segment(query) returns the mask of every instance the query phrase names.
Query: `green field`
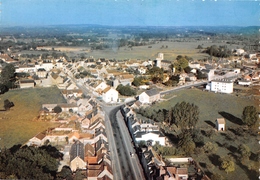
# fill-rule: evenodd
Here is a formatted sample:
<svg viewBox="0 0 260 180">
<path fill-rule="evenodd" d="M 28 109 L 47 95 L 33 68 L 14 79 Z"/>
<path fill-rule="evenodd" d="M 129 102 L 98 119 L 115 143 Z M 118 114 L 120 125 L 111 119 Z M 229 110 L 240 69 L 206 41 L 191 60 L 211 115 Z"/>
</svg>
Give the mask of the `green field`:
<svg viewBox="0 0 260 180">
<path fill-rule="evenodd" d="M 209 47 L 212 45 L 225 45 L 225 43 L 200 42 L 178 42 L 162 41 L 157 44 L 153 44 L 151 49 L 147 47 L 149 46 L 139 46 L 135 47 L 134 46 L 132 50 L 129 48 L 125 47 L 121 47 L 118 49 L 116 48 L 112 50 L 97 50 L 88 53 L 89 56 L 93 56 L 94 58 L 98 58 L 102 57 L 109 58 L 114 59 L 112 58 L 124 60 L 125 59 L 138 59 L 142 60 L 155 59 L 158 55 L 159 52 L 164 53 L 164 59 L 171 60 L 175 60 L 178 55 L 186 55 L 191 57 L 195 59 L 202 59 L 208 57 L 210 57 L 205 53 L 199 53 L 199 49 L 195 49 L 200 45 L 201 45 L 202 43 L 204 48 Z M 168 46 L 168 48 L 160 48 L 163 46 L 165 47 Z M 231 49 L 236 47 L 228 46 Z"/>
<path fill-rule="evenodd" d="M 197 89 L 188 89 L 173 93 L 164 97 L 166 99 L 171 98 L 170 100 L 157 103 L 149 108 L 149 111 L 157 110 L 163 108 L 168 109 L 173 106 L 178 102 L 185 101 L 191 103 L 193 103 L 199 107 L 200 111 L 199 121 L 196 127 L 202 131 L 214 130 L 215 119 L 222 117 L 218 112 L 224 112 L 229 115 L 228 119 L 226 118 L 226 132 L 219 132 L 213 131 L 211 138 L 204 136 L 204 143 L 209 141 L 218 145 L 217 153 L 211 154 L 206 154 L 201 150 L 198 149 L 198 153 L 192 155 L 195 160 L 200 164 L 205 172 L 210 176 L 214 173 L 220 174 L 227 179 L 240 179 L 247 180 L 256 179 L 256 173 L 250 170 L 249 166 L 253 169 L 258 169 L 259 163 L 256 159 L 259 149 L 256 131 L 252 132 L 249 130 L 243 135 L 235 135 L 235 132 L 230 130 L 230 128 L 236 128 L 240 126 L 240 124 L 243 108 L 248 105 L 255 105 L 253 100 L 252 100 L 247 97 L 237 97 L 231 94 L 218 94 L 211 92 L 202 91 Z M 235 166 L 235 171 L 227 174 L 225 171 L 220 169 L 219 166 L 218 158 L 226 156 L 229 154 L 234 158 Z M 250 149 L 252 154 L 249 161 L 246 163 L 248 166 L 243 165 L 237 157 L 238 156 L 237 149 L 240 144 L 246 144 Z"/>
<path fill-rule="evenodd" d="M 227 45 L 226 43 L 213 43 L 209 41 L 187 42 L 160 41 L 155 44 L 149 45 L 152 48 L 148 48 L 148 45 L 142 46 L 135 46 L 131 49 L 127 47 L 123 47 L 117 48 L 118 47 L 102 50 L 98 50 L 90 51 L 90 48 L 86 47 L 54 47 L 59 51 L 67 53 L 68 56 L 73 57 L 80 53 L 84 54 L 88 57 L 92 56 L 97 59 L 99 58 L 114 59 L 118 60 L 133 59 L 147 60 L 151 59 L 152 60 L 157 57 L 159 52 L 164 53 L 164 59 L 169 60 L 175 60 L 178 55 L 186 55 L 191 57 L 194 59 L 203 59 L 209 57 L 209 55 L 205 53 L 200 53 L 198 49 L 196 49 L 198 45 L 202 45 L 204 49 L 205 48 L 215 45 L 219 46 L 222 45 Z M 228 45 L 229 49 L 233 49 L 237 48 L 237 45 Z M 30 53 L 31 55 L 32 51 L 27 51 L 23 53 Z M 169 46 L 166 48 L 162 48 L 162 46 Z M 37 50 L 35 53 L 39 53 Z"/>
<path fill-rule="evenodd" d="M 50 127 L 56 126 L 52 123 L 46 122 L 33 121 L 34 118 L 37 117 L 42 104 L 47 103 L 59 103 L 66 102 L 61 93 L 59 89 L 55 87 L 51 87 L 47 88 L 38 88 L 22 89 L 12 90 L 0 96 L 0 105 L 2 105 L 1 110 L 3 110 L 4 100 L 7 99 L 13 102 L 15 106 L 9 111 L 0 111 L 0 148 L 5 147 L 9 148 L 15 144 L 22 144 L 34 136 L 38 133 Z"/>
</svg>

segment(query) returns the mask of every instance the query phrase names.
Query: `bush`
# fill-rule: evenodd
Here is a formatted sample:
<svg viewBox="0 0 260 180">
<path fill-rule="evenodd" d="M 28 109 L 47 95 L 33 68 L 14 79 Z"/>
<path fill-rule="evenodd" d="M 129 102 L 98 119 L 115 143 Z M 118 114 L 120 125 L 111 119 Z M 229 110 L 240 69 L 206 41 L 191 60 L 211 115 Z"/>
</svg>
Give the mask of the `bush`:
<svg viewBox="0 0 260 180">
<path fill-rule="evenodd" d="M 125 96 L 131 96 L 136 95 L 136 91 L 132 88 L 130 88 L 132 87 L 128 85 L 124 86 L 120 84 L 117 88 L 116 90 L 122 95 Z"/>
<path fill-rule="evenodd" d="M 62 112 L 62 108 L 59 106 L 55 106 L 57 107 L 54 107 L 53 111 L 56 113 L 61 113 Z"/>
<path fill-rule="evenodd" d="M 209 142 L 207 142 L 203 147 L 204 151 L 207 153 L 215 153 L 216 152 L 218 148 L 217 144 Z"/>
</svg>

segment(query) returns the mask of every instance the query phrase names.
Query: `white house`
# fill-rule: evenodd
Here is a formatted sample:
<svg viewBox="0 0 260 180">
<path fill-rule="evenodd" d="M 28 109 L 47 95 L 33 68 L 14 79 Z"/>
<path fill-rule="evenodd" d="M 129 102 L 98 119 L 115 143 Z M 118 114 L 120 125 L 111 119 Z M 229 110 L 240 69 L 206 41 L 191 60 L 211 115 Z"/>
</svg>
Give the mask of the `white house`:
<svg viewBox="0 0 260 180">
<path fill-rule="evenodd" d="M 29 140 L 26 144 L 29 146 L 33 146 L 32 145 L 36 146 L 40 146 L 44 144 L 45 139 L 46 135 L 42 133 L 40 133 L 38 134 L 32 138 L 30 139 Z"/>
<path fill-rule="evenodd" d="M 155 144 L 157 141 L 160 145 L 165 146 L 165 142 L 166 138 L 165 137 L 160 131 L 155 131 L 147 132 L 141 131 L 143 132 L 138 132 L 135 134 L 135 138 L 136 142 L 144 141 L 148 143 L 151 143 L 151 145 L 155 145 Z"/>
<path fill-rule="evenodd" d="M 233 82 L 229 81 L 231 80 L 224 79 L 220 79 L 222 80 L 212 80 L 210 84 L 210 91 L 213 91 L 217 93 L 217 92 L 224 93 L 233 93 Z"/>
<path fill-rule="evenodd" d="M 239 80 L 238 83 L 240 85 L 247 86 L 251 85 L 252 82 L 251 81 L 243 80 Z"/>
<path fill-rule="evenodd" d="M 108 86 L 103 80 L 102 82 L 98 82 L 95 86 L 94 84 L 94 90 L 98 92 L 98 91 L 102 91 L 108 87 Z"/>
<path fill-rule="evenodd" d="M 192 62 L 194 63 L 189 63 L 189 67 L 193 69 L 200 69 L 200 64 L 197 62 Z"/>
<path fill-rule="evenodd" d="M 143 104 L 149 104 L 154 102 L 160 100 L 160 92 L 159 92 L 155 89 L 150 89 L 152 90 L 148 90 L 144 92 L 139 95 L 139 101 Z"/>
<path fill-rule="evenodd" d="M 105 89 L 102 94 L 102 98 L 104 102 L 109 103 L 118 102 L 118 91 L 114 90 L 116 89 L 109 87 Z"/>
<path fill-rule="evenodd" d="M 224 131 L 225 129 L 225 119 L 223 118 L 217 118 L 215 122 L 216 124 L 216 129 L 219 131 Z"/>
</svg>

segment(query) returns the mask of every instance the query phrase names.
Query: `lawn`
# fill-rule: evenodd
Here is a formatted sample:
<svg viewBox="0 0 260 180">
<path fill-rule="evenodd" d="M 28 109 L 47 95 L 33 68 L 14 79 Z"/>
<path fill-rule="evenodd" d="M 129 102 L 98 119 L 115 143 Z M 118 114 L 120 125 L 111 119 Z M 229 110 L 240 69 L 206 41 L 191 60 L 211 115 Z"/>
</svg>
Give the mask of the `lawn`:
<svg viewBox="0 0 260 180">
<path fill-rule="evenodd" d="M 196 89 L 188 89 L 173 93 L 164 97 L 166 99 L 172 97 L 170 100 L 157 103 L 149 108 L 150 111 L 164 108 L 168 109 L 177 103 L 183 101 L 193 103 L 199 107 L 200 111 L 199 121 L 197 125 L 197 128 L 205 132 L 205 131 L 214 130 L 215 119 L 221 117 L 220 111 L 226 118 L 226 132 L 220 132 L 212 131 L 212 135 L 210 137 L 203 135 L 205 143 L 209 141 L 213 143 L 217 144 L 218 148 L 216 152 L 206 154 L 199 146 L 196 154 L 191 155 L 201 166 L 206 173 L 210 176 L 214 173 L 220 174 L 227 179 L 238 179 L 249 180 L 257 178 L 255 171 L 251 171 L 250 168 L 258 170 L 259 164 L 257 157 L 259 149 L 257 137 L 257 133 L 254 131 L 247 131 L 242 135 L 236 135 L 236 131 L 229 129 L 240 127 L 243 108 L 249 105 L 255 105 L 254 101 L 245 96 L 240 97 L 230 94 L 217 94 L 212 92 L 208 92 Z M 225 171 L 219 168 L 220 164 L 219 157 L 224 157 L 228 155 L 232 156 L 234 158 L 235 166 L 235 171 L 227 174 Z M 239 159 L 239 155 L 237 149 L 240 144 L 244 144 L 248 146 L 252 153 L 247 163 L 242 164 Z"/>
<path fill-rule="evenodd" d="M 9 148 L 15 144 L 22 144 L 26 142 L 26 141 L 34 136 L 38 133 L 50 127 L 56 126 L 52 123 L 46 122 L 32 121 L 37 116 L 42 104 L 47 103 L 62 103 L 66 102 L 62 95 L 60 91 L 57 87 L 49 87 L 47 88 L 36 88 L 11 90 L 8 92 L 0 96 L 0 105 L 3 104 L 1 110 L 3 109 L 4 101 L 6 99 L 13 102 L 15 106 L 11 108 L 11 111 L 0 111 L 0 139 L 1 137 L 0 144 L 0 148 L 5 147 Z"/>
</svg>

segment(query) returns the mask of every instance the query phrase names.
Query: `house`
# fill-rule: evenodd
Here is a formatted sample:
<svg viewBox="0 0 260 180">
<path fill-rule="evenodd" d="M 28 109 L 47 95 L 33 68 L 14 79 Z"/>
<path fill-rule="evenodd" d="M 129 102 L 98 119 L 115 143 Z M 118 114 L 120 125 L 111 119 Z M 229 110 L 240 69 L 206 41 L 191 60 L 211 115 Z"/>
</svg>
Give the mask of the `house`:
<svg viewBox="0 0 260 180">
<path fill-rule="evenodd" d="M 153 131 L 147 132 L 149 131 L 144 132 L 146 131 L 140 131 L 142 132 L 138 132 L 135 134 L 135 138 L 136 142 L 144 141 L 148 143 L 146 144 L 155 145 L 157 141 L 160 145 L 165 146 L 165 143 L 166 139 L 164 135 L 159 131 Z"/>
<path fill-rule="evenodd" d="M 177 168 L 176 173 L 176 178 L 182 180 L 188 180 L 188 169 L 186 168 Z"/>
<path fill-rule="evenodd" d="M 63 84 L 64 80 L 60 75 L 59 77 L 59 74 L 53 72 L 52 71 L 51 76 L 53 80 L 56 84 Z"/>
<path fill-rule="evenodd" d="M 20 65 L 20 66 L 15 68 L 15 72 L 18 73 L 23 73 L 21 72 L 26 73 L 35 72 L 36 70 L 35 66 L 33 65 Z"/>
<path fill-rule="evenodd" d="M 225 131 L 225 119 L 223 118 L 217 118 L 215 122 L 216 124 L 216 129 L 219 131 Z"/>
<path fill-rule="evenodd" d="M 234 51 L 234 55 L 238 55 L 239 56 L 243 54 L 245 52 L 244 49 L 235 49 Z"/>
<path fill-rule="evenodd" d="M 71 83 L 68 84 L 66 88 L 68 90 L 73 90 L 78 89 L 77 85 L 71 82 Z"/>
<path fill-rule="evenodd" d="M 97 92 L 101 92 L 109 86 L 103 81 L 101 82 L 97 82 L 94 86 L 94 90 Z"/>
<path fill-rule="evenodd" d="M 137 69 L 140 74 L 145 74 L 147 70 L 148 69 L 144 66 L 139 66 Z"/>
<path fill-rule="evenodd" d="M 54 65 L 51 60 L 42 60 L 44 61 L 40 63 L 36 65 L 35 64 L 36 69 L 43 68 L 47 71 L 49 71 L 53 69 Z"/>
<path fill-rule="evenodd" d="M 143 104 L 150 104 L 156 101 L 159 101 L 160 99 L 160 92 L 156 89 L 150 89 L 152 90 L 148 90 L 144 92 L 139 95 L 139 101 Z"/>
<path fill-rule="evenodd" d="M 44 144 L 45 139 L 46 135 L 45 134 L 41 132 L 42 133 L 39 133 L 28 141 L 26 144 L 29 146 L 40 146 Z"/>
<path fill-rule="evenodd" d="M 46 78 L 47 76 L 47 71 L 43 68 L 39 68 L 36 73 L 36 75 L 40 78 Z"/>
<path fill-rule="evenodd" d="M 219 80 L 212 80 L 210 84 L 210 91 L 213 91 L 217 93 L 217 92 L 222 93 L 233 93 L 233 82 L 227 79 L 221 79 Z"/>
<path fill-rule="evenodd" d="M 57 105 L 60 106 L 62 110 L 62 112 L 70 112 L 70 111 L 74 112 L 78 112 L 78 108 L 77 104 L 72 104 L 62 103 Z"/>
<path fill-rule="evenodd" d="M 20 88 L 33 88 L 35 85 L 35 81 L 31 79 L 21 79 L 19 82 Z"/>
<path fill-rule="evenodd" d="M 190 74 L 187 74 L 186 80 L 189 81 L 196 81 L 197 79 L 197 77 L 192 73 L 188 73 Z"/>
<path fill-rule="evenodd" d="M 168 60 L 161 60 L 161 68 L 163 68 L 165 70 L 169 70 L 173 72 L 172 68 L 171 70 L 172 66 L 171 68 L 172 62 Z"/>
<path fill-rule="evenodd" d="M 200 68 L 200 64 L 197 62 L 192 62 L 194 63 L 189 63 L 189 67 L 193 69 L 199 69 Z"/>
<path fill-rule="evenodd" d="M 122 74 L 118 76 L 117 77 L 117 78 L 120 84 L 124 85 L 124 86 L 128 85 L 132 86 L 131 85 L 134 79 L 134 75 L 130 74 Z"/>
<path fill-rule="evenodd" d="M 207 77 L 208 81 L 209 81 L 213 80 L 215 75 L 214 76 L 215 69 L 202 69 L 201 71 L 202 73 L 207 75 Z"/>
<path fill-rule="evenodd" d="M 113 103 L 118 102 L 118 90 L 117 92 L 114 88 L 108 87 L 103 91 L 102 96 L 102 100 L 107 103 Z"/>
<path fill-rule="evenodd" d="M 71 146 L 70 155 L 70 167 L 72 171 L 73 172 L 74 172 L 78 169 L 86 169 L 86 162 L 84 160 L 84 144 L 79 141 L 77 141 Z"/>
<path fill-rule="evenodd" d="M 239 79 L 238 84 L 244 86 L 248 86 L 252 84 L 252 82 L 250 81 L 244 80 L 240 80 Z"/>
</svg>

